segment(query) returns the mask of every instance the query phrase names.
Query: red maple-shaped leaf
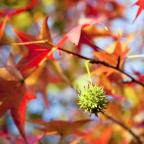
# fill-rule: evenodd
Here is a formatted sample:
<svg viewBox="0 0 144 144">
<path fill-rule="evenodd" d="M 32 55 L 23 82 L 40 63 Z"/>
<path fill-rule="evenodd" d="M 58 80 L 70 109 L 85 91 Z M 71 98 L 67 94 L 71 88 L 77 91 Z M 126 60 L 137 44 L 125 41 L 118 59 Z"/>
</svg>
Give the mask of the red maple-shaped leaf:
<svg viewBox="0 0 144 144">
<path fill-rule="evenodd" d="M 26 89 L 25 85 L 17 81 L 10 81 L 0 78 L 0 117 L 1 117 L 9 110 L 16 125 L 20 133 L 25 140 L 26 142 L 25 129 L 24 131 L 25 120 L 26 106 L 28 102 L 29 101 L 34 98 L 34 96 L 26 93 Z"/>
<path fill-rule="evenodd" d="M 103 21 L 103 18 L 99 17 L 101 18 L 93 19 L 95 18 L 91 19 L 83 19 L 79 22 L 81 23 L 75 27 L 71 30 L 65 34 L 59 42 L 58 45 L 59 47 L 63 46 L 63 45 L 68 38 L 72 43 L 74 43 L 76 45 L 78 45 L 80 42 L 82 35 L 85 35 L 83 31 L 84 28 L 88 26 L 90 26 L 94 24 L 101 23 L 99 22 Z"/>
<path fill-rule="evenodd" d="M 68 39 L 73 43 L 76 45 L 80 44 L 79 43 L 80 38 L 81 34 L 82 28 L 86 26 L 88 24 L 85 25 L 84 23 L 83 25 L 79 25 L 75 27 L 70 31 L 63 36 L 58 45 L 60 47 L 62 47 L 67 39 Z"/>
<path fill-rule="evenodd" d="M 144 0 L 139 0 L 134 4 L 139 6 L 139 8 L 135 17 L 134 22 L 136 19 L 141 13 L 144 8 Z"/>
<path fill-rule="evenodd" d="M 28 44 L 24 44 L 28 49 L 28 53 L 18 62 L 17 67 L 25 78 L 30 72 L 31 71 L 35 68 L 39 66 L 42 62 L 48 58 L 48 59 L 53 60 L 52 51 L 52 45 L 50 49 L 50 47 L 47 46 L 49 45 L 42 43 L 44 44 L 36 43 L 37 40 L 39 40 L 35 37 L 31 35 L 27 34 L 23 32 L 18 32 L 20 31 L 15 30 L 15 32 L 19 38 L 20 38 L 22 42 L 26 43 Z M 31 43 L 32 42 L 34 43 Z"/>
</svg>

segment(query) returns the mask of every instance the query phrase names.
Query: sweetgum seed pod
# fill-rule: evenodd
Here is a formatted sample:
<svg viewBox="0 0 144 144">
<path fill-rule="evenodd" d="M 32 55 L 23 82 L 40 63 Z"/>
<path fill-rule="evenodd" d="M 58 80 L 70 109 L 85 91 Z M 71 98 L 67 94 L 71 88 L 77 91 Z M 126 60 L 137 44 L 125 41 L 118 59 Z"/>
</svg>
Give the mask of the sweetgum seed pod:
<svg viewBox="0 0 144 144">
<path fill-rule="evenodd" d="M 82 109 L 88 112 L 96 114 L 96 115 L 104 109 L 105 109 L 106 106 L 108 102 L 104 92 L 102 88 L 98 86 L 91 84 L 92 85 L 88 84 L 90 85 L 86 86 L 85 87 L 78 95 L 78 104 L 80 107 Z"/>
</svg>

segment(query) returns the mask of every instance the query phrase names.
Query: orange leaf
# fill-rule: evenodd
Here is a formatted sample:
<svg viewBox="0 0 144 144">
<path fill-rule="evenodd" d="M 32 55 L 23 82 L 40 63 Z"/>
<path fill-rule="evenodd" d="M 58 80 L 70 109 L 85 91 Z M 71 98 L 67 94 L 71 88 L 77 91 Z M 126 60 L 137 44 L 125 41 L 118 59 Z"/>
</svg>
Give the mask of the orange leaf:
<svg viewBox="0 0 144 144">
<path fill-rule="evenodd" d="M 0 25 L 0 40 L 2 38 L 3 34 L 6 24 L 9 19 L 9 18 L 10 17 L 6 16 L 3 21 Z"/>
<path fill-rule="evenodd" d="M 105 51 L 95 51 L 94 54 L 96 57 L 97 58 L 101 61 L 105 62 L 111 65 L 116 67 L 118 64 L 120 68 L 121 67 L 122 67 L 127 54 L 129 49 L 126 48 L 125 50 L 122 50 L 122 45 L 119 38 L 118 38 L 115 45 L 114 51 L 111 53 L 109 53 Z M 110 74 L 116 70 L 110 69 L 109 70 L 109 74 Z M 106 69 L 107 72 L 107 68 L 106 67 L 102 67 L 104 68 L 102 69 Z M 105 70 L 103 71 L 104 72 Z"/>
<path fill-rule="evenodd" d="M 107 127 L 109 128 L 106 128 L 98 139 L 94 142 L 92 143 L 95 144 L 108 144 L 112 135 L 112 127 Z"/>
<path fill-rule="evenodd" d="M 102 123 L 100 124 L 95 126 L 89 129 L 87 129 L 84 131 L 78 134 L 79 138 L 80 136 L 86 144 L 108 144 L 112 135 L 112 127 L 110 126 L 104 127 L 103 131 L 102 128 Z"/>
<path fill-rule="evenodd" d="M 40 130 L 44 132 L 50 134 L 48 133 L 53 134 L 58 134 L 64 136 L 72 134 L 76 134 L 74 133 L 76 132 L 83 126 L 87 123 L 91 121 L 88 119 L 84 120 L 74 121 L 66 121 L 58 120 L 47 122 L 45 122 L 41 120 L 30 121 L 35 124 L 37 124 L 43 126 L 42 128 L 37 128 Z"/>
<path fill-rule="evenodd" d="M 43 22 L 39 36 L 39 40 L 40 39 L 44 40 L 43 39 L 45 40 L 46 39 L 50 42 L 52 42 L 52 40 L 49 28 L 47 23 L 48 19 L 48 17 L 46 17 Z"/>
</svg>

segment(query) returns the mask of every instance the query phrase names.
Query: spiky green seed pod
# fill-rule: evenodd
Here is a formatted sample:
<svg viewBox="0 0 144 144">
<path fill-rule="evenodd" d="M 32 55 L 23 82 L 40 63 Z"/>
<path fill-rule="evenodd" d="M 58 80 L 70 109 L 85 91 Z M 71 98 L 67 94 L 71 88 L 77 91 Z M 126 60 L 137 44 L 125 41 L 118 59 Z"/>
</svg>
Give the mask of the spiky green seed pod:
<svg viewBox="0 0 144 144">
<path fill-rule="evenodd" d="M 107 104 L 107 99 L 104 92 L 102 88 L 98 86 L 90 84 L 81 91 L 80 92 L 78 95 L 79 96 L 78 99 L 78 105 L 79 105 L 81 109 L 83 109 L 88 112 L 93 113 L 97 115 L 97 113 L 101 112 L 106 106 Z"/>
</svg>

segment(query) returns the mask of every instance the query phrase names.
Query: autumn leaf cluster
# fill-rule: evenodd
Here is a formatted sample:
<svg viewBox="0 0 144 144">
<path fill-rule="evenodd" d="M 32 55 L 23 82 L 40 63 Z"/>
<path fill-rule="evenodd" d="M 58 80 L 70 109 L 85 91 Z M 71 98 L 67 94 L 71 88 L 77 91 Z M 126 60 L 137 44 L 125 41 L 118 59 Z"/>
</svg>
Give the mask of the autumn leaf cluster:
<svg viewBox="0 0 144 144">
<path fill-rule="evenodd" d="M 88 0 L 23 0 L 19 1 L 13 0 L 3 0 L 0 4 L 0 119 L 0 143 L 5 144 L 24 144 L 57 143 L 79 144 L 83 143 L 90 144 L 116 144 L 143 143 L 144 139 L 144 118 L 143 120 L 144 106 L 144 85 L 143 52 L 143 35 L 144 33 L 142 20 L 144 5 L 144 0 L 138 0 L 134 2 L 129 1 L 107 0 L 98 0 L 94 1 Z M 93 119 L 93 111 L 89 106 L 94 106 L 96 112 Z M 134 15 L 128 15 L 129 11 L 134 11 Z M 17 126 L 18 132 L 15 132 L 13 126 Z M 59 136 L 59 139 L 53 137 L 54 135 Z M 30 127 L 26 129 L 26 125 L 30 125 Z M 11 117 L 14 123 L 10 122 Z M 81 93 L 76 90 L 80 89 Z M 83 111 L 85 108 L 88 112 Z M 85 101 L 87 97 L 89 101 Z M 40 107 L 41 110 L 36 110 Z"/>
</svg>

